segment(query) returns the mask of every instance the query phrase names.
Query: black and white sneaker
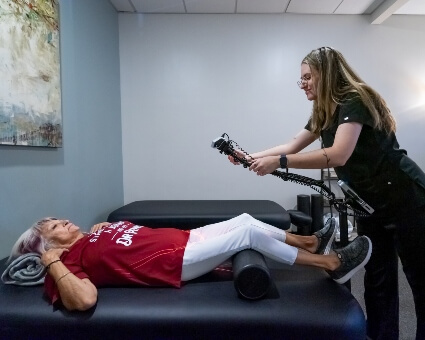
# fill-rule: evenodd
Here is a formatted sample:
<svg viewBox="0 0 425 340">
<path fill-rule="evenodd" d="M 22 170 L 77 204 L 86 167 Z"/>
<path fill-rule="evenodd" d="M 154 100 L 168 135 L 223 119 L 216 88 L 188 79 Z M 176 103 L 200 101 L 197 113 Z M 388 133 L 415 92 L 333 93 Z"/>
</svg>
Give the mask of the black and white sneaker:
<svg viewBox="0 0 425 340">
<path fill-rule="evenodd" d="M 347 246 L 341 249 L 334 250 L 341 262 L 341 265 L 334 271 L 327 271 L 331 278 L 338 283 L 342 284 L 346 282 L 359 270 L 364 267 L 369 260 L 372 252 L 372 244 L 370 239 L 366 236 L 359 236 Z"/>
<path fill-rule="evenodd" d="M 330 250 L 332 249 L 332 245 L 336 235 L 336 223 L 334 218 L 332 217 L 327 220 L 324 227 L 320 230 L 314 233 L 313 235 L 317 237 L 319 242 L 317 250 L 316 249 L 315 254 L 322 254 L 324 255 L 329 254 Z"/>
</svg>

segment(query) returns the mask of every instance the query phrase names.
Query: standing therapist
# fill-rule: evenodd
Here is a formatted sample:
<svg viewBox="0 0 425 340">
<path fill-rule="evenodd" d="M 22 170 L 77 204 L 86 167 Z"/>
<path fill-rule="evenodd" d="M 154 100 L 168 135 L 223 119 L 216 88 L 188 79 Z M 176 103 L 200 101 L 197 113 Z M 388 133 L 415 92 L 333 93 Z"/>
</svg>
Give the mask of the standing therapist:
<svg viewBox="0 0 425 340">
<path fill-rule="evenodd" d="M 362 80 L 348 64 L 340 52 L 330 47 L 321 47 L 310 52 L 301 62 L 301 78 L 297 83 L 308 99 L 313 102 L 313 109 L 307 124 L 290 142 L 251 155 L 251 170 L 262 176 L 270 173 L 279 168 L 318 169 L 333 167 L 339 179 L 348 183 L 375 211 L 371 216 L 356 218 L 358 233 L 367 236 L 372 240 L 373 250 L 371 258 L 367 265 L 364 282 L 367 317 L 367 334 L 370 339 L 399 339 L 398 255 L 413 293 L 417 318 L 417 339 L 425 339 L 425 175 L 415 162 L 408 157 L 406 151 L 400 148 L 395 135 L 396 123 L 383 98 Z M 300 151 L 321 137 L 323 148 L 306 152 Z M 236 160 L 229 156 L 231 163 L 238 164 Z"/>
</svg>

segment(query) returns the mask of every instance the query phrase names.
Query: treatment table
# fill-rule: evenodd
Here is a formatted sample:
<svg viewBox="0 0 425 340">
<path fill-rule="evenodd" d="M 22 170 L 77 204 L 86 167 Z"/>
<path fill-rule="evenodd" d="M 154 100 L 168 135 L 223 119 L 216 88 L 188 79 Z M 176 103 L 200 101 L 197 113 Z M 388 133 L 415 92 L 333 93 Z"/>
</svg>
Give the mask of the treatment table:
<svg viewBox="0 0 425 340">
<path fill-rule="evenodd" d="M 100 288 L 98 292 L 98 304 L 87 312 L 69 312 L 64 309 L 55 309 L 43 296 L 43 286 L 24 287 L 0 284 L 0 340 L 5 339 L 297 339 L 304 340 L 309 339 L 364 340 L 366 336 L 364 312 L 347 287 L 336 283 L 322 270 L 313 267 L 284 265 L 270 260 L 266 260 L 272 281 L 271 286 L 266 295 L 260 299 L 252 300 L 241 297 L 235 289 L 232 270 L 218 269 L 185 284 L 180 288 L 148 288 L 144 287 Z M 286 230 L 291 226 L 289 213 L 275 202 L 262 200 L 218 201 L 184 201 L 136 201 L 119 208 L 109 214 L 108 222 L 126 220 L 151 227 L 170 227 L 190 229 L 231 218 L 242 213 L 247 213 L 265 222 Z M 6 258 L 0 261 L 0 273 L 4 271 Z"/>
</svg>

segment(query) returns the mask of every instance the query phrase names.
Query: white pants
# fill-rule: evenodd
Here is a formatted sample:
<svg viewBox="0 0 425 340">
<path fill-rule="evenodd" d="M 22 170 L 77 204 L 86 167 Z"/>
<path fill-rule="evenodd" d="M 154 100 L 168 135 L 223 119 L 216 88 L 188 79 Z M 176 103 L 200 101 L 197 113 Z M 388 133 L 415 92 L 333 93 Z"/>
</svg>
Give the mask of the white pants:
<svg viewBox="0 0 425 340">
<path fill-rule="evenodd" d="M 297 257 L 298 249 L 285 243 L 286 237 L 285 231 L 260 221 L 247 214 L 243 214 L 229 220 L 191 230 L 190 235 L 183 258 L 182 281 L 190 280 L 200 276 L 212 270 L 240 251 L 246 249 L 253 249 L 270 258 L 276 261 L 292 265 Z"/>
</svg>

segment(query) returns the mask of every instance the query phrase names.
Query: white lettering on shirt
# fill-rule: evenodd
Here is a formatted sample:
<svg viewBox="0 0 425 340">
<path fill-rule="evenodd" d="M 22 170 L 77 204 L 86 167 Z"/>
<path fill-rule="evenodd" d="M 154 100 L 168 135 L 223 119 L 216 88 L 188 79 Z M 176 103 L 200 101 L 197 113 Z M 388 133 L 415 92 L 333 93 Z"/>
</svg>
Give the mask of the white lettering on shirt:
<svg viewBox="0 0 425 340">
<path fill-rule="evenodd" d="M 117 244 L 122 244 L 125 246 L 130 246 L 132 243 L 132 237 L 143 227 L 139 226 L 134 226 L 129 229 L 124 231 L 123 235 L 119 238 L 116 241 Z"/>
</svg>

